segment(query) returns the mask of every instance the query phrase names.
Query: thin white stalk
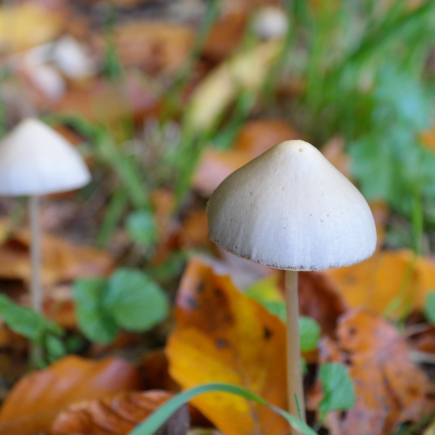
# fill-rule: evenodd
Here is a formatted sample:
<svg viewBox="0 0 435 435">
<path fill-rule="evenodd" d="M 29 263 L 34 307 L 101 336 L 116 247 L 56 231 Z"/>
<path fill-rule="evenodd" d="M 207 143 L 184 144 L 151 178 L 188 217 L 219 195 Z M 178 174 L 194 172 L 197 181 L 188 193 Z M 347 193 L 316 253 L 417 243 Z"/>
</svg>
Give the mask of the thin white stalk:
<svg viewBox="0 0 435 435">
<path fill-rule="evenodd" d="M 289 412 L 298 419 L 300 413 L 305 423 L 305 408 L 304 401 L 303 380 L 301 366 L 301 352 L 300 347 L 299 324 L 298 282 L 298 271 L 286 270 L 285 275 L 286 300 L 287 314 L 287 371 L 288 393 L 288 400 Z M 300 433 L 292 429 L 292 435 Z"/>
<path fill-rule="evenodd" d="M 34 310 L 40 313 L 42 312 L 42 293 L 40 281 L 41 257 L 40 234 L 39 216 L 40 200 L 39 196 L 31 196 L 29 199 L 29 208 L 31 232 L 31 263 L 32 267 L 31 286 L 31 294 L 32 306 Z"/>
</svg>

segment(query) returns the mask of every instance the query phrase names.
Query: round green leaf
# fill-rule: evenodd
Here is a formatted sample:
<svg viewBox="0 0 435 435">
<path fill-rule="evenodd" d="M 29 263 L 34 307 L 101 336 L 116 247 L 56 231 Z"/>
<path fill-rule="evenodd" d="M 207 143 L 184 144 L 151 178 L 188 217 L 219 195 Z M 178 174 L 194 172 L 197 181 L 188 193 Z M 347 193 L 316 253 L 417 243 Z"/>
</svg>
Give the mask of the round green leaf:
<svg viewBox="0 0 435 435">
<path fill-rule="evenodd" d="M 140 332 L 150 329 L 162 321 L 168 315 L 168 301 L 165 294 L 158 285 L 142 272 L 132 269 L 123 268 L 116 271 L 109 280 L 108 289 L 104 296 L 104 305 L 106 309 L 116 321 L 118 325 L 127 330 Z"/>
<path fill-rule="evenodd" d="M 156 241 L 157 235 L 156 237 L 157 231 L 154 218 L 151 212 L 145 211 L 137 211 L 132 213 L 127 217 L 126 224 L 126 228 L 129 235 L 131 239 L 135 242 L 146 245 L 152 245 Z"/>
<path fill-rule="evenodd" d="M 107 282 L 103 279 L 85 279 L 74 282 L 73 296 L 75 303 L 75 309 L 78 322 L 80 329 L 86 337 L 92 341 L 107 344 L 111 343 L 115 339 L 118 332 L 118 326 L 110 314 L 106 312 L 103 303 L 104 296 L 107 291 Z"/>
</svg>

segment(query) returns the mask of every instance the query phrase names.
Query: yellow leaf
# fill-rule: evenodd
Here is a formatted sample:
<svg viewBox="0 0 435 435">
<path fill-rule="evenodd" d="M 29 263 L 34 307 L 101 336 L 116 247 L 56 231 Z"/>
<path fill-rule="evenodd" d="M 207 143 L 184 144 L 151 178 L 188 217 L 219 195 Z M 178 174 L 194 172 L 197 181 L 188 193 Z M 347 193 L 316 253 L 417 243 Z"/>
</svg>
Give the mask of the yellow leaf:
<svg viewBox="0 0 435 435">
<path fill-rule="evenodd" d="M 408 250 L 390 251 L 386 250 L 376 252 L 371 258 L 363 262 L 349 267 L 330 270 L 325 272 L 337 283 L 337 290 L 352 308 L 356 308 L 361 306 L 370 308 L 380 314 L 387 310 L 391 315 L 400 317 L 412 308 L 420 308 L 424 306 L 427 293 L 435 288 L 435 263 L 423 257 L 415 258 L 413 252 Z"/>
<path fill-rule="evenodd" d="M 63 14 L 43 7 L 34 2 L 25 2 L 27 3 L 11 4 L 0 7 L 0 47 L 4 50 L 12 52 L 29 48 L 49 41 L 55 38 L 60 31 L 64 20 Z"/>
<path fill-rule="evenodd" d="M 213 125 L 226 107 L 236 96 L 241 90 L 247 90 L 253 92 L 257 92 L 265 80 L 270 70 L 271 66 L 282 48 L 282 41 L 273 41 L 259 45 L 255 49 L 236 55 L 225 62 L 215 70 L 198 86 L 193 95 L 188 108 L 188 115 L 191 125 L 195 130 L 202 131 L 206 130 Z"/>
<path fill-rule="evenodd" d="M 256 393 L 267 400 L 282 408 L 286 409 L 286 385 L 285 328 L 283 323 L 255 301 L 248 298 L 236 289 L 228 277 L 216 275 L 210 267 L 202 263 L 197 259 L 192 259 L 187 268 L 178 294 L 176 312 L 177 326 L 169 339 L 167 350 L 172 378 L 184 388 L 189 388 L 209 382 L 225 382 L 241 386 Z M 218 429 L 227 435 L 273 434 L 278 435 L 287 433 L 288 427 L 284 420 L 265 407 L 251 403 L 241 398 L 222 393 L 212 393 L 194 399 L 193 404 L 216 425 Z"/>
</svg>

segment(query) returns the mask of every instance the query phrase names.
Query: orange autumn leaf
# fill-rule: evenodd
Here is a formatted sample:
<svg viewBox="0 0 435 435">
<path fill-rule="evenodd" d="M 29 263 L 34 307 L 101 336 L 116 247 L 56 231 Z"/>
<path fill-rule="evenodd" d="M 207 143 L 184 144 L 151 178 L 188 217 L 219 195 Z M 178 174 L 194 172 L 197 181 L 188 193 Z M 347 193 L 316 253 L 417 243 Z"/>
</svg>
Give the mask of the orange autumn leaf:
<svg viewBox="0 0 435 435">
<path fill-rule="evenodd" d="M 294 128 L 282 119 L 261 119 L 247 122 L 240 130 L 235 140 L 234 149 L 248 153 L 251 159 L 255 158 L 277 144 L 283 141 L 301 139 L 302 135 Z"/>
<path fill-rule="evenodd" d="M 228 277 L 216 275 L 211 268 L 197 259 L 191 259 L 181 282 L 176 304 L 176 329 L 171 335 L 166 349 L 170 364 L 170 373 L 173 379 L 185 389 L 209 382 L 225 382 L 241 386 L 254 392 L 275 405 L 285 409 L 286 405 L 286 390 L 285 327 L 279 319 L 271 314 L 261 305 L 245 296 L 236 289 Z M 251 403 L 241 398 L 221 393 L 215 393 L 197 397 L 191 402 L 226 435 L 274 434 L 278 435 L 287 433 L 288 427 L 284 420 L 265 407 Z"/>
<path fill-rule="evenodd" d="M 44 286 L 51 286 L 60 282 L 71 281 L 80 277 L 104 276 L 110 273 L 115 261 L 105 252 L 91 247 L 74 245 L 59 237 L 44 233 L 41 240 L 42 256 L 41 278 Z M 14 234 L 7 242 L 0 246 L 0 278 L 11 279 L 20 279 L 27 283 L 31 277 L 31 269 L 29 249 L 30 245 L 30 233 L 26 230 L 21 230 Z"/>
<path fill-rule="evenodd" d="M 337 331 L 337 342 L 325 338 L 320 345 L 320 357 L 322 362 L 337 362 L 347 364 L 350 376 L 354 382 L 356 397 L 356 406 L 345 414 L 331 413 L 328 418 L 329 427 L 332 435 L 389 435 L 394 433 L 400 423 L 418 421 L 435 410 L 434 390 L 423 372 L 412 363 L 409 356 L 409 348 L 394 326 L 375 313 L 365 310 L 354 310 L 341 317 Z"/>
<path fill-rule="evenodd" d="M 435 288 L 435 264 L 430 260 L 423 257 L 414 258 L 414 254 L 408 250 L 390 251 L 386 250 L 376 252 L 371 258 L 363 262 L 349 267 L 325 271 L 337 283 L 337 290 L 352 308 L 356 308 L 361 306 L 369 308 L 380 314 L 389 309 L 391 315 L 400 316 L 407 312 L 409 308 L 420 308 L 424 306 L 427 293 Z"/>
<path fill-rule="evenodd" d="M 352 180 L 351 171 L 351 161 L 349 156 L 345 152 L 345 143 L 343 137 L 333 137 L 326 143 L 325 143 L 321 149 L 322 154 L 326 157 L 333 166 L 349 179 Z"/>
<path fill-rule="evenodd" d="M 223 180 L 233 172 L 250 161 L 251 159 L 249 155 L 244 151 L 232 150 L 218 150 L 210 148 L 205 151 L 202 157 L 193 179 L 193 188 L 204 196 L 209 196 Z"/>
<path fill-rule="evenodd" d="M 88 435 L 103 435 L 107 434 L 116 435 L 126 435 L 133 430 L 136 425 L 144 420 L 161 405 L 172 397 L 172 393 L 156 390 L 158 391 L 136 392 L 124 392 L 117 394 L 90 401 L 85 401 L 74 404 L 70 406 L 57 417 L 51 428 L 51 435 L 69 435 L 73 434 Z M 189 421 L 187 410 L 184 409 L 185 424 Z"/>
<path fill-rule="evenodd" d="M 45 370 L 34 372 L 21 379 L 15 386 L 0 409 L 0 434 L 5 435 L 37 435 L 48 432 L 57 415 L 71 404 L 78 401 L 100 398 L 112 393 L 131 390 L 140 390 L 143 382 L 139 372 L 133 366 L 119 359 L 109 358 L 98 361 L 92 361 L 73 356 L 68 356 L 57 362 Z"/>
<path fill-rule="evenodd" d="M 202 55 L 204 58 L 213 62 L 220 62 L 224 60 L 236 50 L 242 40 L 245 33 L 248 21 L 248 17 L 246 11 L 237 10 L 223 16 L 213 25 L 205 43 Z"/>
<path fill-rule="evenodd" d="M 194 189 L 205 196 L 209 196 L 226 177 L 236 170 L 275 145 L 286 140 L 295 139 L 299 139 L 300 135 L 296 130 L 284 121 L 279 119 L 263 119 L 248 122 L 239 132 L 234 143 L 234 149 L 227 150 L 207 149 L 204 153 L 194 176 L 193 183 Z"/>
<path fill-rule="evenodd" d="M 186 25 L 162 21 L 131 21 L 119 24 L 116 28 L 114 37 L 117 52 L 124 67 L 140 67 L 149 73 L 172 74 L 176 72 L 183 64 L 189 53 L 194 36 L 194 32 L 192 28 Z"/>
</svg>

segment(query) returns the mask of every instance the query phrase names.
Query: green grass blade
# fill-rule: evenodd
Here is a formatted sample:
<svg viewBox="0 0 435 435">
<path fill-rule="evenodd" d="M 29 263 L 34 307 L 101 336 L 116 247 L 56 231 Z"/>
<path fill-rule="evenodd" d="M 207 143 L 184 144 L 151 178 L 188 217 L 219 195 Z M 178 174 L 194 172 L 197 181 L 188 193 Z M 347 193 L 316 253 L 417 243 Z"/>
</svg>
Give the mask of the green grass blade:
<svg viewBox="0 0 435 435">
<path fill-rule="evenodd" d="M 179 394 L 167 402 L 158 409 L 146 420 L 132 431 L 129 435 L 153 435 L 173 413 L 183 405 L 195 397 L 205 393 L 214 392 L 224 392 L 236 395 L 263 405 L 265 405 L 284 418 L 293 428 L 297 430 L 303 435 L 317 435 L 309 426 L 292 416 L 285 411 L 269 403 L 260 397 L 241 387 L 229 384 L 221 383 L 210 383 L 193 388 Z"/>
</svg>

